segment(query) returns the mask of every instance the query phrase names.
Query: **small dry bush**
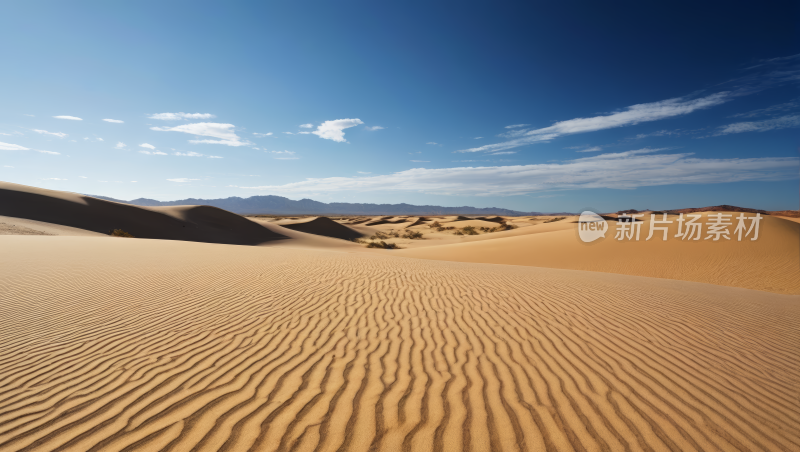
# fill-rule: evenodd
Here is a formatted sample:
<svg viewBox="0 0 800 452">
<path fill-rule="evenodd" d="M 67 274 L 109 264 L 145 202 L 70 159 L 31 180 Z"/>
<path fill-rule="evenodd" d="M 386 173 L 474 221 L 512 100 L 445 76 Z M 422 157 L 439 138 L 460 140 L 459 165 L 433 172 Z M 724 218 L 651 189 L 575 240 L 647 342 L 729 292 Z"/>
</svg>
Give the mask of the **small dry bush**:
<svg viewBox="0 0 800 452">
<path fill-rule="evenodd" d="M 544 223 L 548 223 L 555 222 L 565 219 L 567 217 L 557 217 L 547 220 L 545 220 Z"/>
<path fill-rule="evenodd" d="M 391 249 L 399 249 L 401 248 L 394 243 L 389 243 L 382 241 L 379 242 L 370 242 L 367 244 L 367 248 Z"/>
<path fill-rule="evenodd" d="M 394 237 L 394 238 L 398 238 L 401 236 L 396 232 L 392 230 L 388 232 L 388 233 L 380 231 L 376 232 L 373 236 L 370 237 L 371 240 L 383 240 Z"/>
<path fill-rule="evenodd" d="M 433 229 L 437 229 L 442 228 L 442 226 L 438 221 L 434 221 L 433 223 L 428 226 Z"/>
<path fill-rule="evenodd" d="M 423 235 L 421 232 L 409 230 L 406 230 L 402 236 L 402 238 L 417 240 L 418 239 L 423 239 Z"/>
<path fill-rule="evenodd" d="M 134 238 L 136 238 L 134 236 L 120 229 L 113 229 L 108 235 L 115 237 Z"/>
</svg>

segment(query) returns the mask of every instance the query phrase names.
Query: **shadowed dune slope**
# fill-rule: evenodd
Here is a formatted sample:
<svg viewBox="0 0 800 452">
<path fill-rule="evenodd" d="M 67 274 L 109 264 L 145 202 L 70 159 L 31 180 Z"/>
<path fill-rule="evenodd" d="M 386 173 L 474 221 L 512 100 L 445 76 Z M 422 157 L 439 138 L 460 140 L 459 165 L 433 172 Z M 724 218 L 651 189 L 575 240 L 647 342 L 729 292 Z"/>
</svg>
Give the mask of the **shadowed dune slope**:
<svg viewBox="0 0 800 452">
<path fill-rule="evenodd" d="M 162 239 L 245 245 L 254 245 L 283 237 L 243 217 L 221 209 L 209 206 L 183 206 L 147 208 L 102 200 L 73 193 L 43 189 L 4 182 L 0 182 L 0 215 L 39 221 L 107 234 L 114 229 L 121 229 L 138 238 Z"/>
<path fill-rule="evenodd" d="M 576 223 L 557 222 L 503 232 L 505 238 L 487 239 L 488 235 L 472 242 L 394 251 L 395 255 L 416 258 L 468 262 L 475 262 L 584 270 L 673 279 L 699 282 L 790 294 L 800 294 L 800 224 L 775 217 L 765 216 L 761 221 L 759 237 L 755 242 L 746 237 L 742 242 L 731 235 L 732 240 L 705 240 L 707 229 L 703 229 L 701 240 L 689 241 L 674 237 L 677 232 L 677 222 L 669 225 L 668 240 L 662 241 L 663 233 L 656 231 L 653 239 L 647 240 L 650 224 L 649 218 L 642 223 L 639 241 L 615 241 L 617 222 L 610 222 L 606 238 L 587 244 L 579 240 Z M 709 219 L 703 214 L 703 224 Z"/>
<path fill-rule="evenodd" d="M 363 236 L 361 233 L 334 221 L 326 217 L 317 217 L 306 221 L 279 223 L 282 227 L 306 233 L 347 240 L 359 238 Z"/>
<path fill-rule="evenodd" d="M 0 450 L 147 451 L 602 451 L 800 451 L 800 297 L 688 282 L 569 270 L 435 261 L 280 247 L 243 247 L 171 241 L 102 239 L 77 237 L 2 236 L 0 259 Z"/>
</svg>

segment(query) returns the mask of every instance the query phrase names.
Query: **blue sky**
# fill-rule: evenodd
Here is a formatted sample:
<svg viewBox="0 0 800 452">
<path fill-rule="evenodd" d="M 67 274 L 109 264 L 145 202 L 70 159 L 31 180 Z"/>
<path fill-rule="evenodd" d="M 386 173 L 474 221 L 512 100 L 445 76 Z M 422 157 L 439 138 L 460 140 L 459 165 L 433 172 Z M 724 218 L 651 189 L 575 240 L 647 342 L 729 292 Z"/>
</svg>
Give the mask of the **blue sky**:
<svg viewBox="0 0 800 452">
<path fill-rule="evenodd" d="M 142 197 L 164 200 L 274 194 L 325 201 L 491 206 L 533 211 L 660 209 L 729 204 L 776 210 L 798 208 L 798 129 L 800 125 L 800 55 L 795 25 L 799 7 L 791 2 L 679 4 L 650 6 L 637 3 L 560 2 L 556 5 L 486 2 L 36 2 L 4 3 L 0 19 L 0 180 L 122 199 Z"/>
</svg>

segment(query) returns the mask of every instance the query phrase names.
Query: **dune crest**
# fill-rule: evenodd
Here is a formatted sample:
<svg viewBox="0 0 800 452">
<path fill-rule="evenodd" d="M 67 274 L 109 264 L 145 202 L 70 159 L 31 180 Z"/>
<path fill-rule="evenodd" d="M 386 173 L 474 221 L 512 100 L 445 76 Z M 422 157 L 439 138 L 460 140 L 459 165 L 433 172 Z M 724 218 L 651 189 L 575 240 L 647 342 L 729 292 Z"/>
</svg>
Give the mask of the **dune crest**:
<svg viewBox="0 0 800 452">
<path fill-rule="evenodd" d="M 0 215 L 26 219 L 106 234 L 115 229 L 122 229 L 137 238 L 159 239 L 245 245 L 254 245 L 286 238 L 262 226 L 238 215 L 210 206 L 141 207 L 108 201 L 73 193 L 43 189 L 4 182 L 0 182 Z"/>
<path fill-rule="evenodd" d="M 298 221 L 283 222 L 277 223 L 282 227 L 306 233 L 341 239 L 350 240 L 363 237 L 363 234 L 326 217 L 317 217 L 315 218 L 305 219 Z"/>
</svg>

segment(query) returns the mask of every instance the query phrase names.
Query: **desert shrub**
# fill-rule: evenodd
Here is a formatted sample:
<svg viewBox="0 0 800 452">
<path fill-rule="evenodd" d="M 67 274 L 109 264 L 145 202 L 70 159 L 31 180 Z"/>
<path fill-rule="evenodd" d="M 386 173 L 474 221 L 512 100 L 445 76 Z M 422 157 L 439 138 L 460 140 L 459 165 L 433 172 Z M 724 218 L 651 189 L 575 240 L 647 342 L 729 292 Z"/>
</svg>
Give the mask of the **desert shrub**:
<svg viewBox="0 0 800 452">
<path fill-rule="evenodd" d="M 440 230 L 438 229 L 442 228 L 441 224 L 438 221 L 434 221 L 433 223 L 429 225 L 430 228 Z"/>
<path fill-rule="evenodd" d="M 386 233 L 379 231 L 369 238 L 372 240 L 379 240 L 388 239 L 391 235 Z"/>
<path fill-rule="evenodd" d="M 120 229 L 113 229 L 108 235 L 115 237 L 135 238 L 134 236 Z"/>
<path fill-rule="evenodd" d="M 421 239 L 423 238 L 423 234 L 421 232 L 409 230 L 406 230 L 402 236 L 402 238 L 413 239 Z"/>
<path fill-rule="evenodd" d="M 399 249 L 401 248 L 394 243 L 389 243 L 382 241 L 379 242 L 370 242 L 367 244 L 367 248 L 391 249 Z"/>
<path fill-rule="evenodd" d="M 464 234 L 461 230 L 457 230 L 452 234 L 457 235 L 464 235 Z"/>
<path fill-rule="evenodd" d="M 511 224 L 510 224 L 503 222 L 498 226 L 494 228 L 493 227 L 491 232 L 497 232 L 516 229 L 518 226 Z"/>
<path fill-rule="evenodd" d="M 544 223 L 548 223 L 555 222 L 565 219 L 567 217 L 557 217 L 547 220 L 545 220 Z"/>
<path fill-rule="evenodd" d="M 479 233 L 474 226 L 466 226 L 460 229 L 463 235 L 478 235 Z"/>
</svg>

